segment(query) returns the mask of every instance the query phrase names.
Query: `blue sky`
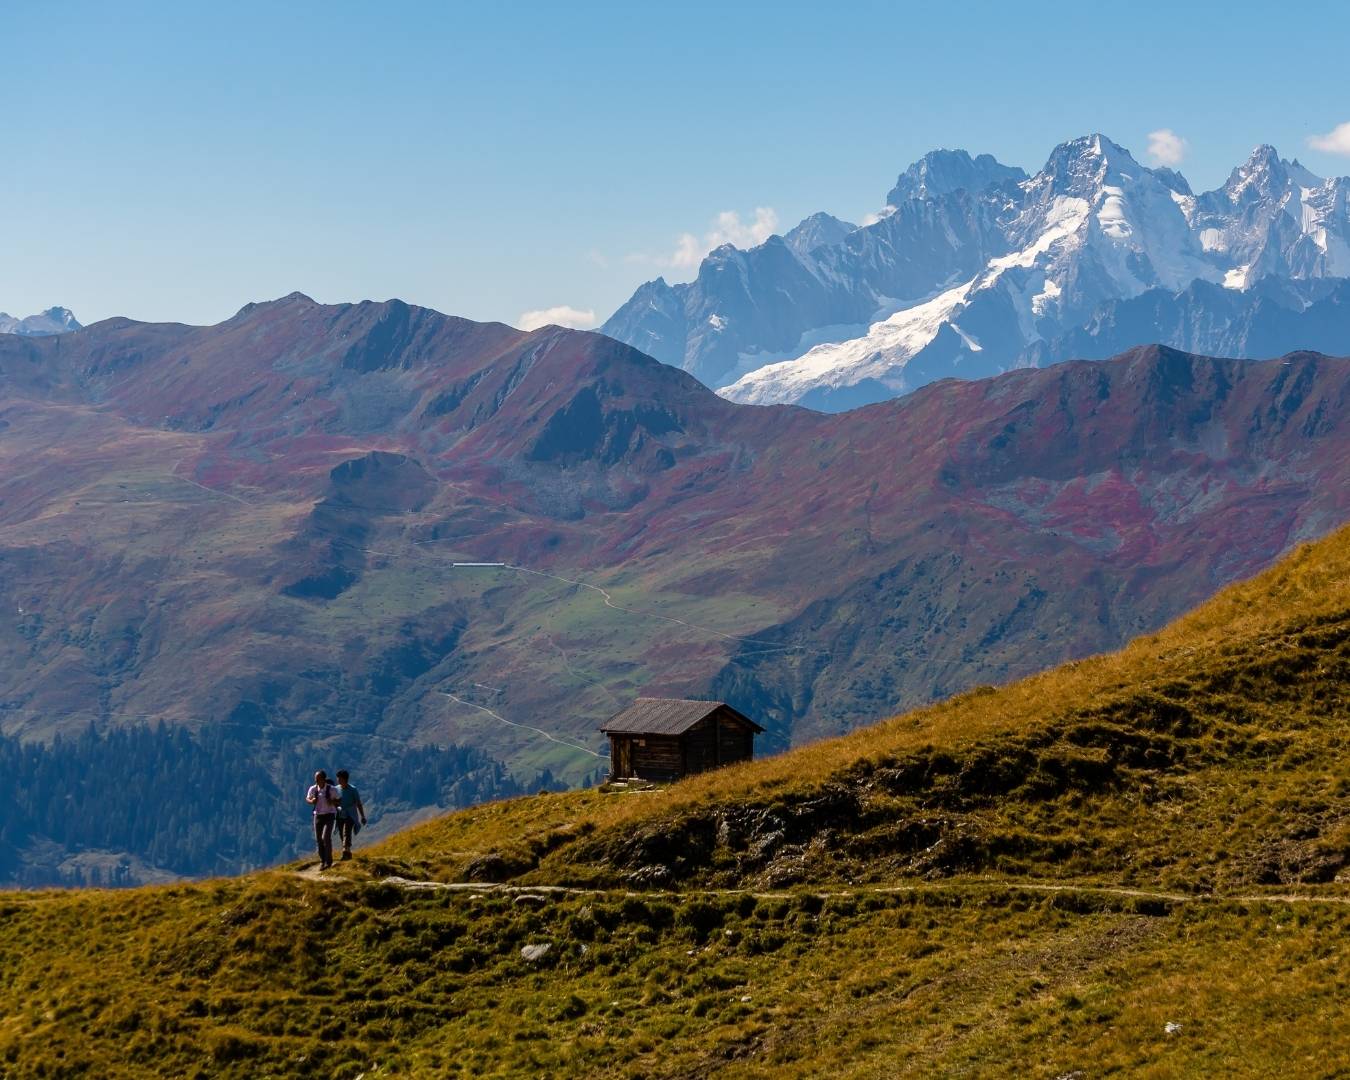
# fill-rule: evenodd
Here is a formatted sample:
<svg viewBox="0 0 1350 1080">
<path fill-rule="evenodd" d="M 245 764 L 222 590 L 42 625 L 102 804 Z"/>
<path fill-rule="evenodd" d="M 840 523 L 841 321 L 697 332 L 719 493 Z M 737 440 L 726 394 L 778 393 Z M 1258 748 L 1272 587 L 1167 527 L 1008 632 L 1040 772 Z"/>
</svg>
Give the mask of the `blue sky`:
<svg viewBox="0 0 1350 1080">
<path fill-rule="evenodd" d="M 716 238 L 748 239 L 822 209 L 855 220 L 880 206 L 898 171 L 929 148 L 961 147 L 1035 170 L 1060 140 L 1101 130 L 1147 161 L 1148 133 L 1167 128 L 1187 141 L 1181 169 L 1197 188 L 1214 186 L 1260 141 L 1326 175 L 1350 172 L 1350 157 L 1310 149 L 1308 140 L 1350 120 L 1350 96 L 1338 50 L 1350 37 L 1350 5 L 1306 1 L 1280 16 L 1266 4 L 979 4 L 481 3 L 89 4 L 8 0 L 1 9 L 0 111 L 5 129 L 0 185 L 0 309 L 21 315 L 62 303 L 87 322 L 117 314 L 189 322 L 218 322 L 247 302 L 301 290 L 325 302 L 399 297 L 468 317 L 516 322 L 523 311 L 566 305 L 605 318 L 643 279 L 692 277 L 691 255 Z"/>
</svg>

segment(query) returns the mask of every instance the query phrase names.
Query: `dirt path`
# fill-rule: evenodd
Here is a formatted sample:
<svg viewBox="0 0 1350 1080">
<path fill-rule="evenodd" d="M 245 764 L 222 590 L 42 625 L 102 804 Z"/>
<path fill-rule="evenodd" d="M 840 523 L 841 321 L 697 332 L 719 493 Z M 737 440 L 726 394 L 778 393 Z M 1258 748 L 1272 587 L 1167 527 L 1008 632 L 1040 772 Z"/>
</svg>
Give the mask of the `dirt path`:
<svg viewBox="0 0 1350 1080">
<path fill-rule="evenodd" d="M 868 895 L 945 893 L 986 891 L 1000 889 L 1056 894 L 1073 893 L 1159 901 L 1171 904 L 1210 904 L 1233 903 L 1320 904 L 1350 906 L 1350 896 L 1279 893 L 1190 894 L 1108 885 L 1046 883 L 1042 882 L 991 880 L 987 881 L 861 886 L 822 890 L 813 894 L 823 898 Z M 493 883 L 428 881 L 389 876 L 377 880 L 410 891 L 435 891 L 477 894 L 525 895 L 540 898 L 582 896 L 646 897 L 667 899 L 694 896 L 751 896 L 757 899 L 789 899 L 801 893 L 747 889 L 644 890 L 587 888 L 550 885 L 517 885 Z M 341 877 L 321 875 L 315 864 L 294 873 L 303 879 L 336 882 L 347 880 Z"/>
<path fill-rule="evenodd" d="M 476 710 L 487 715 L 508 726 L 535 733 L 543 738 L 567 749 L 586 754 L 598 759 L 607 758 L 607 755 L 602 755 L 591 749 L 573 742 L 566 738 L 557 736 L 537 727 L 509 720 L 490 708 L 466 700 L 444 690 L 437 690 L 435 692 L 459 704 Z"/>
<path fill-rule="evenodd" d="M 623 704 L 609 689 L 603 681 L 584 674 L 572 665 L 569 654 L 549 633 L 541 631 L 542 635 L 550 647 L 557 652 L 566 671 L 578 680 L 594 686 L 607 696 L 617 711 L 623 709 Z"/>
</svg>

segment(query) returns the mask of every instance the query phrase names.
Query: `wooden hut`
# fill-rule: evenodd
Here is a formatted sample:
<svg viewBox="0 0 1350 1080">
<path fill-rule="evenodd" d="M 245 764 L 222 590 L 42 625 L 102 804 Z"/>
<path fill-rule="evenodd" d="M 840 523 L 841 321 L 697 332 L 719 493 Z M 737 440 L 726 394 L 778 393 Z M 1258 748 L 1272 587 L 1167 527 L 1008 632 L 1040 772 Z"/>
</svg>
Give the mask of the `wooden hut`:
<svg viewBox="0 0 1350 1080">
<path fill-rule="evenodd" d="M 680 699 L 640 698 L 600 728 L 609 737 L 611 752 L 610 780 L 637 779 L 668 781 L 753 757 L 753 739 L 763 728 L 724 702 Z"/>
</svg>

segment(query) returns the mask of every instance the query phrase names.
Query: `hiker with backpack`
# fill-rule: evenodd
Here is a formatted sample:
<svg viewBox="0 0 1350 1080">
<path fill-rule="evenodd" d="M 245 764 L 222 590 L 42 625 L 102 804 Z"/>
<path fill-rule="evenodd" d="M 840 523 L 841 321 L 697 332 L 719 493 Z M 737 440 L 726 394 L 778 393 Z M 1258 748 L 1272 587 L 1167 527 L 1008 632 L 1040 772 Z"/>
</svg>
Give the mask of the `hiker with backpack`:
<svg viewBox="0 0 1350 1080">
<path fill-rule="evenodd" d="M 313 806 L 313 825 L 316 845 L 320 861 L 320 870 L 328 869 L 333 865 L 332 848 L 332 836 L 339 803 L 339 792 L 327 779 L 326 774 L 322 769 L 315 773 L 314 783 L 307 792 L 306 801 Z"/>
<path fill-rule="evenodd" d="M 342 848 L 342 860 L 351 860 L 352 838 L 366 823 L 366 813 L 358 791 L 349 782 L 349 771 L 342 769 L 336 773 L 338 782 L 337 789 L 338 796 L 336 825 Z"/>
</svg>

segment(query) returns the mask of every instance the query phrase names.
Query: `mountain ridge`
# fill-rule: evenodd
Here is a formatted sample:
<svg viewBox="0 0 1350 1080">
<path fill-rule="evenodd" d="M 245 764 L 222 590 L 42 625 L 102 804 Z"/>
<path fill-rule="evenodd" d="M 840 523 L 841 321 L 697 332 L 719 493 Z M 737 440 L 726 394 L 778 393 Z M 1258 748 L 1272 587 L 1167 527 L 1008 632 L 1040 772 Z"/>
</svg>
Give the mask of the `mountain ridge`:
<svg viewBox="0 0 1350 1080">
<path fill-rule="evenodd" d="M 1100 133 L 1057 146 L 1035 177 L 963 151 L 934 151 L 903 173 L 877 220 L 818 247 L 766 257 L 775 240 L 750 250 L 718 249 L 690 284 L 647 283 L 600 328 L 694 374 L 735 401 L 794 402 L 833 412 L 902 394 L 941 376 L 977 378 L 1038 361 L 1047 355 L 1045 343 L 1073 336 L 1108 308 L 1160 287 L 1184 300 L 1193 282 L 1213 281 L 1235 291 L 1247 309 L 1260 303 L 1250 291 L 1266 278 L 1295 283 L 1350 277 L 1350 179 L 1323 180 L 1261 146 L 1216 190 L 1197 195 L 1174 169 L 1149 169 Z M 1296 313 L 1274 353 L 1308 346 Z M 758 309 L 764 296 L 789 309 L 764 331 Z M 1205 341 L 1179 333 L 1166 344 L 1205 352 Z M 716 271 L 734 265 L 734 276 Z"/>
<path fill-rule="evenodd" d="M 596 333 L 471 323 L 397 302 L 326 306 L 296 297 L 248 309 L 214 328 L 113 320 L 58 338 L 0 338 L 0 717 L 6 734 L 32 740 L 162 721 L 204 732 L 310 728 L 367 748 L 350 765 L 377 771 L 396 746 L 471 746 L 508 765 L 523 783 L 544 772 L 576 784 L 603 766 L 596 726 L 634 694 L 726 696 L 765 723 L 767 750 L 846 730 L 877 714 L 1115 646 L 1346 519 L 1347 361 L 1302 354 L 1271 362 L 1221 361 L 1145 347 L 1113 361 L 1018 371 L 987 382 L 941 381 L 915 395 L 839 415 L 729 403 L 686 374 Z"/>
</svg>

